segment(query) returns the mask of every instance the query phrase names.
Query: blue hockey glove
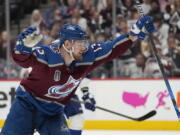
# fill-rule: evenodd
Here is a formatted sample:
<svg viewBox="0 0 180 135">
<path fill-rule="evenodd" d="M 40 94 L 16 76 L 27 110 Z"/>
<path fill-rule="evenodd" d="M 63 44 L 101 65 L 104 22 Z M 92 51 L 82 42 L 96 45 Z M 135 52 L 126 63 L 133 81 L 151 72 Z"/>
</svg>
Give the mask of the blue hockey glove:
<svg viewBox="0 0 180 135">
<path fill-rule="evenodd" d="M 27 47 L 31 48 L 38 44 L 42 39 L 42 35 L 40 34 L 38 34 L 37 30 L 38 29 L 34 27 L 30 27 L 28 28 L 23 32 L 19 35 L 18 40 L 19 44 L 22 45 L 26 46 Z"/>
<path fill-rule="evenodd" d="M 136 22 L 136 23 L 131 26 L 131 29 L 129 34 L 132 36 L 137 36 L 139 40 L 144 40 L 145 37 L 147 33 L 146 32 L 150 33 L 154 32 L 155 29 L 153 23 L 153 19 L 149 16 L 145 16 L 141 18 Z M 144 30 L 145 28 L 145 32 Z"/>
<path fill-rule="evenodd" d="M 94 98 L 91 96 L 89 92 L 85 92 L 84 91 L 83 96 L 82 98 L 85 103 L 85 108 L 92 111 L 95 111 L 95 106 L 96 102 Z"/>
</svg>

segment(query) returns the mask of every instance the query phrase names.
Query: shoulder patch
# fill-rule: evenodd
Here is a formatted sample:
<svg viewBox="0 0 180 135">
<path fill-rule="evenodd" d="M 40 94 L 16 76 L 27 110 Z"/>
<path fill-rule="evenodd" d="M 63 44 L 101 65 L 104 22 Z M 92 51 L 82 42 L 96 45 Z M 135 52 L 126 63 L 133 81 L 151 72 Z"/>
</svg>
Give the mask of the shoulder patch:
<svg viewBox="0 0 180 135">
<path fill-rule="evenodd" d="M 50 49 L 55 53 L 60 53 L 59 49 L 59 45 L 60 41 L 59 39 L 55 40 L 54 40 L 50 46 Z"/>
<path fill-rule="evenodd" d="M 55 53 L 60 53 L 59 48 L 55 46 L 51 45 L 50 44 L 50 49 Z"/>
</svg>

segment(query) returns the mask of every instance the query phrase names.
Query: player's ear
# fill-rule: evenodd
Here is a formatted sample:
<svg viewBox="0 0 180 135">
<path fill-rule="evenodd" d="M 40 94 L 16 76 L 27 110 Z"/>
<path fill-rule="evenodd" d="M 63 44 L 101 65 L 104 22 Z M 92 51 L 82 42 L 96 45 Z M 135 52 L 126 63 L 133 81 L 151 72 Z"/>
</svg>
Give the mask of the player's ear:
<svg viewBox="0 0 180 135">
<path fill-rule="evenodd" d="M 69 40 L 65 40 L 64 44 L 66 48 L 70 50 L 71 48 L 71 42 Z"/>
</svg>

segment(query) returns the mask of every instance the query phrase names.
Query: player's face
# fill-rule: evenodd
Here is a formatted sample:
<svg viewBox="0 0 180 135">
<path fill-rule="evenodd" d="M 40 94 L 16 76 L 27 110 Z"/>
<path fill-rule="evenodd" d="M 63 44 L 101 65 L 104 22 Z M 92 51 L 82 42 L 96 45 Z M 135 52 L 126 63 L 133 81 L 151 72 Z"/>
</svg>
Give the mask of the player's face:
<svg viewBox="0 0 180 135">
<path fill-rule="evenodd" d="M 73 43 L 73 49 L 74 47 L 73 55 L 75 59 L 75 60 L 79 61 L 83 60 L 83 55 L 88 49 L 88 45 L 87 41 L 81 40 L 75 40 Z"/>
</svg>

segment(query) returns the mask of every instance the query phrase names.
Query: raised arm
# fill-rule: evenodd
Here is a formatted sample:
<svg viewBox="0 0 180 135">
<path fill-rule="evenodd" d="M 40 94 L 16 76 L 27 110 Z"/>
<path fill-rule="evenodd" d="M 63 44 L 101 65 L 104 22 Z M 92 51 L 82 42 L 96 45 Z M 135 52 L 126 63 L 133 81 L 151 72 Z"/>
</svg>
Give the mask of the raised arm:
<svg viewBox="0 0 180 135">
<path fill-rule="evenodd" d="M 19 64 L 21 66 L 26 68 L 34 66 L 37 62 L 37 58 L 36 57 L 42 53 L 43 53 L 44 50 L 39 46 L 39 47 L 37 46 L 40 42 L 42 39 L 42 35 L 37 34 L 37 32 L 36 28 L 33 28 L 31 27 L 27 29 L 19 35 L 16 45 L 12 54 L 12 56 L 15 62 Z"/>
<path fill-rule="evenodd" d="M 146 38 L 146 32 L 145 34 L 144 30 L 150 33 L 152 33 L 154 30 L 153 22 L 151 17 L 147 16 L 143 16 L 145 17 L 139 19 L 134 25 L 132 25 L 130 32 L 128 35 L 123 34 L 111 41 L 107 42 L 99 42 L 92 45 L 92 46 L 94 53 L 95 61 L 94 65 L 96 65 L 96 66 L 103 63 L 107 61 L 110 61 L 122 55 L 131 47 L 134 41 L 138 39 L 139 40 L 144 40 L 145 36 Z"/>
</svg>

